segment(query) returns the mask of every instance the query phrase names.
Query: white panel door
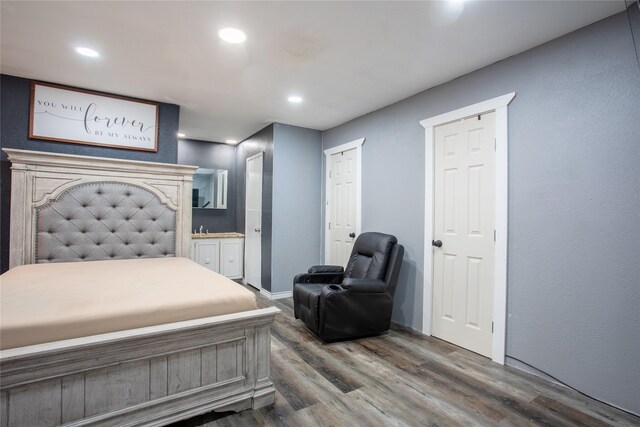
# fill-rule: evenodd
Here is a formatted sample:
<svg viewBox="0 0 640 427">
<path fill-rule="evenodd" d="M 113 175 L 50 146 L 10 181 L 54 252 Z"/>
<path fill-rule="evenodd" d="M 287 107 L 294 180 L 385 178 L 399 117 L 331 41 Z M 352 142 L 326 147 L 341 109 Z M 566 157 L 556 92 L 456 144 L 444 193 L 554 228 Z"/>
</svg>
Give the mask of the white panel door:
<svg viewBox="0 0 640 427">
<path fill-rule="evenodd" d="M 329 182 L 330 186 L 329 209 L 330 215 L 329 228 L 330 258 L 327 262 L 332 265 L 340 265 L 345 266 L 349 258 L 356 236 L 356 190 L 357 182 L 356 165 L 357 159 L 355 148 L 330 156 L 331 165 Z"/>
<path fill-rule="evenodd" d="M 435 127 L 434 180 L 433 307 L 433 335 L 488 357 L 492 357 L 492 314 L 494 279 L 494 266 L 495 130 L 495 113 L 494 112 Z"/>
<path fill-rule="evenodd" d="M 246 184 L 245 217 L 245 281 L 249 284 L 257 288 L 261 288 L 261 247 L 262 189 L 263 167 L 263 153 L 251 157 L 246 160 Z"/>
</svg>

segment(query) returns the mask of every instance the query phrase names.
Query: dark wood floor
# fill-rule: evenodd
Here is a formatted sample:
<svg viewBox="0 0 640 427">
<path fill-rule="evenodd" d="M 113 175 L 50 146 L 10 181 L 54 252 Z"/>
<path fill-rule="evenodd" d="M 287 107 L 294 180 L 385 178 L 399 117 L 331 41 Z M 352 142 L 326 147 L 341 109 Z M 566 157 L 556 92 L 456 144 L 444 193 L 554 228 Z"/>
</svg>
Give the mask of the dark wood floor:
<svg viewBox="0 0 640 427">
<path fill-rule="evenodd" d="M 272 337 L 272 377 L 277 391 L 275 405 L 253 411 L 249 410 L 238 413 L 211 413 L 176 424 L 182 427 L 209 426 L 414 426 L 484 425 L 489 426 L 535 425 L 556 426 L 601 426 L 605 425 L 640 426 L 640 419 L 582 395 L 572 390 L 510 367 L 498 365 L 485 358 L 440 340 L 395 327 L 389 333 L 382 336 L 341 343 L 323 344 L 298 321 L 293 318 L 292 299 L 269 301 L 259 295 L 259 306 L 275 305 L 283 311 L 276 319 Z"/>
</svg>

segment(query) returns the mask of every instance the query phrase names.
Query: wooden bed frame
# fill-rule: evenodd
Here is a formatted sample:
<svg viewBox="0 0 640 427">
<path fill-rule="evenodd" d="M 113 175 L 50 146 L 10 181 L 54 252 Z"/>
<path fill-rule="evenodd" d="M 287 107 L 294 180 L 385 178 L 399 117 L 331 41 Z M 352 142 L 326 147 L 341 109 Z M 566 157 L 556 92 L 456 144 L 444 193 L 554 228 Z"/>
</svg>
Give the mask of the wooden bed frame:
<svg viewBox="0 0 640 427">
<path fill-rule="evenodd" d="M 277 308 L 267 308 L 243 312 L 10 349 L 0 352 L 0 426 L 97 425 L 162 425 L 211 411 L 255 409 L 273 403 L 275 390 L 270 379 L 270 332 Z M 12 164 L 10 267 L 34 263 L 35 231 L 35 209 L 75 185 L 104 181 L 128 183 L 148 189 L 176 212 L 176 256 L 189 257 L 190 244 L 192 175 L 196 167 L 5 149 Z"/>
</svg>

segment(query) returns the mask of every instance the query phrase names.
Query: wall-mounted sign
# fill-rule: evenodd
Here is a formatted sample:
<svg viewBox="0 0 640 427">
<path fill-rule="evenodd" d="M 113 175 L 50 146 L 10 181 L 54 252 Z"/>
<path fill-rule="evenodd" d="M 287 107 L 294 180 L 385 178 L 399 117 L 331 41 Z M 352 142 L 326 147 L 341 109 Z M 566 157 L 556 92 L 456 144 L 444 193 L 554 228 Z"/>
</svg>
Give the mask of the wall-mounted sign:
<svg viewBox="0 0 640 427">
<path fill-rule="evenodd" d="M 145 151 L 157 152 L 158 126 L 158 104 L 151 102 L 38 82 L 32 82 L 30 116 L 29 137 L 31 138 Z"/>
</svg>

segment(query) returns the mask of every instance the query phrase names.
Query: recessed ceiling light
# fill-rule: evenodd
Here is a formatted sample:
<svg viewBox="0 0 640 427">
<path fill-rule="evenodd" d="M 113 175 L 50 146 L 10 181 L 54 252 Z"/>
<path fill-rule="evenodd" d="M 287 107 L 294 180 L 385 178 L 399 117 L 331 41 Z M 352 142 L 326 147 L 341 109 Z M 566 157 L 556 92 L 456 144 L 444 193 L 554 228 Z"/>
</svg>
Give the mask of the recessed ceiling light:
<svg viewBox="0 0 640 427">
<path fill-rule="evenodd" d="M 76 50 L 76 52 L 84 56 L 95 58 L 95 57 L 99 57 L 99 53 L 96 51 L 92 49 L 84 47 L 78 47 L 74 50 Z"/>
<path fill-rule="evenodd" d="M 294 103 L 301 103 L 303 101 L 302 97 L 298 96 L 289 96 L 288 99 L 289 102 Z"/>
<path fill-rule="evenodd" d="M 238 141 L 234 139 L 227 139 L 225 142 L 228 144 L 237 144 Z"/>
<path fill-rule="evenodd" d="M 227 28 L 220 30 L 218 34 L 221 39 L 229 43 L 236 44 L 242 43 L 246 40 L 246 36 L 244 32 L 240 30 L 233 28 Z"/>
<path fill-rule="evenodd" d="M 177 134 L 178 138 L 184 138 L 187 136 L 183 133 L 179 133 Z"/>
</svg>

